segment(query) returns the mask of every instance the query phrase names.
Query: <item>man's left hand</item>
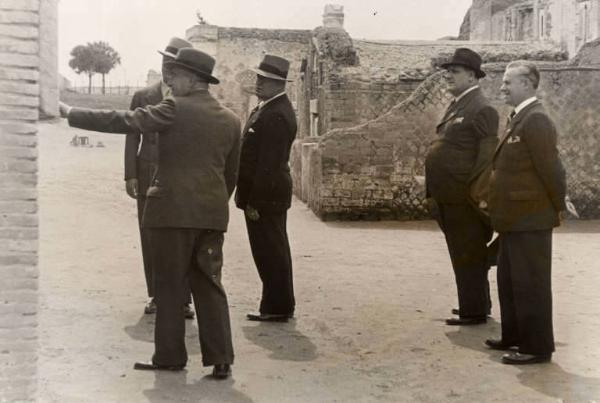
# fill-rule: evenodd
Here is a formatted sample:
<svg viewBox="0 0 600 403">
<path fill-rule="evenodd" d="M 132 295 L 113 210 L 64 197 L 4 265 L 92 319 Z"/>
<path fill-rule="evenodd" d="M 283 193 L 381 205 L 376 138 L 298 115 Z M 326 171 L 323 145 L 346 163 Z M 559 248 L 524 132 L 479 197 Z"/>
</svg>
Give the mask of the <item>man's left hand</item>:
<svg viewBox="0 0 600 403">
<path fill-rule="evenodd" d="M 71 107 L 65 103 L 61 102 L 59 102 L 59 109 L 60 117 L 63 118 L 67 118 L 71 109 Z"/>
</svg>

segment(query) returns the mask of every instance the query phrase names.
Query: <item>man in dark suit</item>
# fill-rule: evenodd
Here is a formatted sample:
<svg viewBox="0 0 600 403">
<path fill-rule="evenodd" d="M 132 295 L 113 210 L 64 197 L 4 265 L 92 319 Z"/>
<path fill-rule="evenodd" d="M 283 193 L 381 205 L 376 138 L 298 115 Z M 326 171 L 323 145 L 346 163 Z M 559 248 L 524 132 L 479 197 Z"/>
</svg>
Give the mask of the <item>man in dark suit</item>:
<svg viewBox="0 0 600 403">
<path fill-rule="evenodd" d="M 150 252 L 150 247 L 148 231 L 142 227 L 142 217 L 146 200 L 146 192 L 154 175 L 158 158 L 158 138 L 156 133 L 143 133 L 138 132 L 126 135 L 125 148 L 125 177 L 127 194 L 136 200 L 144 271 L 149 300 L 144 309 L 145 314 L 152 314 L 156 312 L 156 305 L 154 301 L 153 279 Z M 180 48 L 193 47 L 191 43 L 182 39 L 175 37 L 170 40 L 164 51 L 158 51 L 162 56 L 162 81 L 149 86 L 135 92 L 131 101 L 130 110 L 160 103 L 166 96 L 170 95 L 171 91 L 167 84 L 171 75 L 171 69 L 168 63 L 174 60 L 177 52 Z M 184 309 L 186 318 L 193 319 L 194 313 L 190 305 L 192 299 L 188 297 Z"/>
<path fill-rule="evenodd" d="M 519 351 L 503 355 L 502 361 L 507 364 L 528 364 L 550 361 L 554 348 L 552 317 L 551 272 L 552 234 L 553 228 L 559 225 L 561 212 L 565 209 L 566 182 L 565 173 L 557 150 L 557 133 L 554 125 L 535 95 L 540 78 L 537 68 L 530 62 L 513 62 L 507 66 L 501 89 L 507 104 L 515 106 L 506 129 L 494 154 L 490 190 L 490 211 L 493 228 L 500 233 L 500 251 L 498 265 L 498 288 L 500 301 L 502 334 L 500 340 L 486 339 L 486 345 L 493 349 L 506 350 L 517 346 Z"/>
<path fill-rule="evenodd" d="M 285 85 L 289 68 L 289 61 L 276 56 L 266 55 L 255 71 L 257 75 L 256 94 L 260 101 L 259 105 L 253 110 L 243 131 L 243 136 L 239 175 L 235 199 L 237 207 L 244 210 L 248 234 L 253 257 L 263 285 L 259 313 L 248 313 L 247 318 L 254 321 L 286 321 L 293 316 L 295 305 L 292 272 L 292 261 L 286 227 L 287 211 L 291 205 L 292 184 L 288 162 L 291 146 L 296 136 L 297 126 L 294 110 L 285 92 Z"/>
<path fill-rule="evenodd" d="M 458 48 L 450 62 L 442 66 L 447 70 L 446 77 L 450 93 L 455 97 L 437 127 L 438 139 L 433 142 L 426 158 L 426 183 L 427 201 L 445 236 L 456 280 L 459 308 L 452 311 L 460 317 L 446 319 L 447 325 L 471 325 L 485 323 L 491 306 L 487 276 L 489 268 L 487 244 L 491 239 L 493 232 L 489 223 L 469 198 L 469 186 L 490 161 L 497 141 L 498 115 L 478 86 L 478 80 L 486 75 L 481 69 L 481 57 L 469 48 Z"/>
<path fill-rule="evenodd" d="M 149 230 L 157 309 L 155 331 L 155 352 L 150 363 L 137 362 L 133 368 L 144 370 L 182 370 L 187 362 L 184 313 L 181 308 L 185 300 L 185 287 L 189 280 L 197 313 L 199 336 L 204 366 L 214 365 L 213 376 L 223 379 L 230 376 L 233 353 L 227 298 L 221 280 L 223 235 L 228 225 L 228 200 L 234 189 L 237 178 L 240 144 L 240 121 L 231 111 L 221 106 L 208 91 L 208 85 L 220 83 L 212 74 L 215 61 L 211 56 L 193 48 L 181 48 L 171 64 L 174 74 L 168 83 L 174 96 L 165 98 L 160 104 L 130 111 L 97 111 L 85 109 L 72 109 L 61 103 L 61 115 L 68 115 L 69 125 L 83 129 L 115 133 L 157 132 L 160 139 L 160 148 L 157 171 L 148 190 L 143 220 L 143 226 Z"/>
</svg>

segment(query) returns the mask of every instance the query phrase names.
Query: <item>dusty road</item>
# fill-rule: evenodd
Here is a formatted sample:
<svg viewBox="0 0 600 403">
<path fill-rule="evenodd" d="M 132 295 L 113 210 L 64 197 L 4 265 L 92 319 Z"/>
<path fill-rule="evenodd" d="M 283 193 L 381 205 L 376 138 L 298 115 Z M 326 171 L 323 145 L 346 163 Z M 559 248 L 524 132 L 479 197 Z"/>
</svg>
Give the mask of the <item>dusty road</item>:
<svg viewBox="0 0 600 403">
<path fill-rule="evenodd" d="M 142 314 L 145 295 L 134 204 L 125 194 L 122 173 L 123 136 L 78 132 L 61 125 L 40 125 L 40 316 L 39 401 L 46 402 L 409 402 L 600 402 L 600 222 L 570 222 L 555 233 L 553 280 L 557 351 L 551 364 L 520 368 L 500 364 L 500 353 L 483 349 L 482 340 L 499 332 L 498 302 L 494 293 L 493 319 L 483 326 L 459 328 L 445 326 L 443 320 L 456 303 L 454 283 L 443 239 L 433 222 L 322 223 L 298 200 L 288 215 L 297 295 L 297 318 L 286 324 L 255 324 L 243 320 L 246 312 L 256 309 L 260 283 L 254 269 L 240 212 L 232 208 L 232 219 L 225 243 L 224 283 L 229 295 L 236 359 L 233 379 L 219 383 L 207 377 L 211 368 L 202 368 L 195 323 L 187 322 L 187 344 L 191 359 L 185 372 L 173 374 L 133 371 L 133 361 L 149 359 L 152 353 L 153 317 Z M 106 148 L 78 148 L 67 145 L 74 133 L 89 135 L 93 145 L 102 140 Z"/>
</svg>

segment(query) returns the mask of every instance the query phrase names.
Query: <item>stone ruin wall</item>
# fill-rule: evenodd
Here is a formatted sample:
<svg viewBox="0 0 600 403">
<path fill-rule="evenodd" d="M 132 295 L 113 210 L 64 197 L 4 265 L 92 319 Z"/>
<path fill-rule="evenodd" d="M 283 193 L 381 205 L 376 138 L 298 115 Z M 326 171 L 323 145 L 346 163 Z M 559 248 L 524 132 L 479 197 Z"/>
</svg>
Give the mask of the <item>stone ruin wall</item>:
<svg viewBox="0 0 600 403">
<path fill-rule="evenodd" d="M 435 133 L 435 127 L 449 100 L 441 74 L 435 73 L 425 80 L 410 97 L 379 118 L 358 126 L 334 130 L 317 139 L 304 139 L 295 155 L 296 161 L 304 164 L 295 178 L 296 192 L 321 219 L 395 219 L 406 220 L 426 218 L 428 214 L 423 204 L 424 188 L 414 177 L 424 175 L 424 158 Z M 600 122 L 597 118 L 597 106 L 600 102 L 600 69 L 546 63 L 541 66 L 542 79 L 539 94 L 559 129 L 559 147 L 568 175 L 569 193 L 583 219 L 600 217 L 600 162 Z M 482 88 L 498 109 L 501 117 L 500 134 L 504 129 L 504 118 L 511 111 L 499 98 L 499 89 L 505 64 L 487 65 L 488 76 L 481 82 Z"/>
<path fill-rule="evenodd" d="M 311 35 L 309 30 L 278 30 L 239 28 L 232 28 L 198 25 L 186 31 L 186 37 L 198 48 L 212 54 L 216 59 L 214 74 L 222 82 L 218 85 L 211 87 L 211 92 L 226 106 L 232 109 L 244 122 L 250 111 L 257 103 L 256 97 L 250 93 L 254 85 L 256 74 L 248 70 L 257 66 L 265 53 L 284 57 L 290 61 L 290 69 L 288 77 L 294 81 L 288 84 L 287 90 L 292 102 L 296 101 L 297 84 L 299 80 L 301 62 L 308 52 Z"/>
</svg>

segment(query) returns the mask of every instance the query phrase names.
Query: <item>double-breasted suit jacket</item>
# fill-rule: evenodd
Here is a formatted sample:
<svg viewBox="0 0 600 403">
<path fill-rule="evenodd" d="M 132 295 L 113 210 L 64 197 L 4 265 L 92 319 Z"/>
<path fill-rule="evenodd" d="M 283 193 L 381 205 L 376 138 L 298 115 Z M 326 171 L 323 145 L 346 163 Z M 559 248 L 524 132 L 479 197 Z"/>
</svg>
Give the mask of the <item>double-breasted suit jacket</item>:
<svg viewBox="0 0 600 403">
<path fill-rule="evenodd" d="M 565 209 L 566 182 L 565 171 L 560 160 L 557 147 L 557 131 L 540 102 L 536 100 L 521 111 L 511 120 L 494 154 L 490 190 L 490 209 L 493 228 L 498 232 L 517 231 L 529 231 L 549 229 L 559 225 L 559 212 Z"/>
<path fill-rule="evenodd" d="M 437 126 L 438 139 L 434 141 L 426 158 L 426 184 L 427 196 L 433 198 L 439 203 L 468 203 L 468 187 L 471 182 L 485 167 L 490 161 L 497 143 L 498 114 L 483 94 L 480 88 L 476 88 L 449 107 L 441 121 Z"/>
<path fill-rule="evenodd" d="M 291 206 L 292 188 L 292 182 L 288 163 L 291 146 L 296 136 L 297 126 L 295 114 L 287 95 L 282 94 L 251 114 L 244 128 L 240 164 L 240 168 L 235 199 L 237 207 L 244 209 L 248 204 L 259 211 L 270 212 L 280 212 L 285 211 Z"/>
<path fill-rule="evenodd" d="M 456 280 L 460 315 L 463 318 L 474 318 L 484 321 L 491 305 L 487 275 L 489 267 L 487 245 L 493 233 L 488 221 L 473 204 L 469 196 L 469 187 L 472 182 L 490 162 L 497 141 L 498 115 L 478 87 L 471 90 L 450 105 L 441 121 L 437 127 L 438 139 L 434 141 L 426 158 L 426 183 L 427 195 L 436 201 L 439 211 L 438 222 L 445 236 Z"/>
</svg>

